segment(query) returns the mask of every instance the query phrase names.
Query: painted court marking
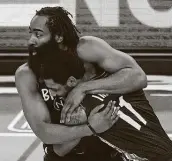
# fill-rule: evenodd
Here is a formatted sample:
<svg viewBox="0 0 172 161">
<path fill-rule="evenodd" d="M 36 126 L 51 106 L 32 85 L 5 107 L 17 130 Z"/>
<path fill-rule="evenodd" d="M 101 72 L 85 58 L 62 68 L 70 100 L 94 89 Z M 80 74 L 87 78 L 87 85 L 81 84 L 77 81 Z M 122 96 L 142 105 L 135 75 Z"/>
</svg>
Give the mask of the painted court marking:
<svg viewBox="0 0 172 161">
<path fill-rule="evenodd" d="M 29 133 L 31 134 L 27 133 L 0 133 L 0 137 L 35 137 L 37 136 L 33 133 Z"/>
<path fill-rule="evenodd" d="M 23 127 L 24 125 L 25 127 L 30 129 L 30 130 L 24 129 L 18 129 L 14 126 L 17 125 L 17 123 L 23 118 L 21 117 L 25 117 L 24 116 L 22 109 L 17 115 L 11 122 L 8 126 L 8 128 L 7 126 L 8 130 L 15 132 L 18 132 L 29 133 L 33 131 L 31 130 L 30 127 L 27 122 L 23 122 L 25 123 L 21 126 Z"/>
<path fill-rule="evenodd" d="M 17 123 L 24 117 L 24 114 L 22 110 L 21 110 L 10 123 L 7 128 L 10 132 L 11 131 L 13 132 L 5 133 L 0 133 L 0 137 L 36 137 L 36 136 L 28 125 L 27 121 L 26 120 L 20 128 L 22 129 L 16 128 Z M 172 138 L 172 133 L 167 133 L 170 138 L 171 140 Z M 28 129 L 29 127 L 29 131 Z"/>
<path fill-rule="evenodd" d="M 24 161 L 33 153 L 40 143 L 40 140 L 37 138 L 25 151 L 20 157 L 17 161 Z"/>
<path fill-rule="evenodd" d="M 36 136 L 30 128 L 30 127 L 23 117 L 24 117 L 23 111 L 21 110 L 9 124 L 7 128 L 10 132 L 4 133 L 0 133 L 0 137 L 36 137 Z M 170 91 L 171 93 L 172 89 L 172 79 L 166 76 L 148 76 L 148 80 L 151 81 L 147 88 L 143 90 L 150 91 L 148 90 Z M 0 94 L 18 94 L 17 89 L 14 87 L 0 87 Z M 0 76 L 0 82 L 13 82 L 15 81 L 14 76 L 7 76 L 9 77 L 4 76 Z M 152 93 L 151 96 L 160 96 L 167 97 L 172 96 L 172 94 L 170 93 Z M 172 133 L 167 133 L 170 138 L 172 139 Z M 18 125 L 19 123 L 20 122 L 20 127 L 17 127 L 17 123 Z M 24 121 L 23 120 L 22 123 L 22 125 L 20 121 L 23 119 Z M 158 85 L 156 82 L 158 79 Z M 164 84 L 161 84 L 162 83 Z"/>
</svg>

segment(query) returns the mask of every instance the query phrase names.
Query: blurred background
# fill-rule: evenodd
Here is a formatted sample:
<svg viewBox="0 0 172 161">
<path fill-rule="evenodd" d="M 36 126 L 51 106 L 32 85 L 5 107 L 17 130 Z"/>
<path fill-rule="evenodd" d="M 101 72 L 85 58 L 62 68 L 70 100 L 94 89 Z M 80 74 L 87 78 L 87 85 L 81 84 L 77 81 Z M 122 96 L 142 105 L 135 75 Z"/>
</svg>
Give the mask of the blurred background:
<svg viewBox="0 0 172 161">
<path fill-rule="evenodd" d="M 27 46 L 27 41 L 29 37 L 29 32 L 28 27 L 31 19 L 34 15 L 35 11 L 45 6 L 54 6 L 61 5 L 73 14 L 73 21 L 81 32 L 82 35 L 91 35 L 99 37 L 105 40 L 113 47 L 127 53 L 133 57 L 143 69 L 146 73 L 148 78 L 148 87 L 144 89 L 149 100 L 168 135 L 172 138 L 172 129 L 171 125 L 172 111 L 172 41 L 172 0 L 143 0 L 141 1 L 135 0 L 53 0 L 0 0 L 0 119 L 1 123 L 0 128 L 0 140 L 1 144 L 0 151 L 2 161 L 31 161 L 35 160 L 39 161 L 43 161 L 43 154 L 42 145 L 39 139 L 36 138 L 24 117 L 21 108 L 21 103 L 15 85 L 14 75 L 17 67 L 26 62 L 28 57 Z"/>
</svg>

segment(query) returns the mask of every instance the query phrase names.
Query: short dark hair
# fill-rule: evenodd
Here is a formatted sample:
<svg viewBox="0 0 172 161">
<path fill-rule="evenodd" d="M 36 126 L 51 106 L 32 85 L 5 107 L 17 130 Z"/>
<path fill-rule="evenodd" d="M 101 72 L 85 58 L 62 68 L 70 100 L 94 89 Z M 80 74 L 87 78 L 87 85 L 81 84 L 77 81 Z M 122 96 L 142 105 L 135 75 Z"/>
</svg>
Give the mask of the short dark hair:
<svg viewBox="0 0 172 161">
<path fill-rule="evenodd" d="M 79 41 L 79 38 L 78 33 L 80 33 L 69 17 L 69 16 L 73 17 L 71 13 L 70 13 L 62 7 L 58 6 L 59 7 L 45 7 L 41 9 L 38 11 L 36 11 L 36 15 L 41 16 L 47 16 L 48 18 L 47 25 L 52 35 L 59 34 L 57 35 L 63 36 L 63 43 L 69 48 L 74 49 L 76 48 Z"/>
</svg>

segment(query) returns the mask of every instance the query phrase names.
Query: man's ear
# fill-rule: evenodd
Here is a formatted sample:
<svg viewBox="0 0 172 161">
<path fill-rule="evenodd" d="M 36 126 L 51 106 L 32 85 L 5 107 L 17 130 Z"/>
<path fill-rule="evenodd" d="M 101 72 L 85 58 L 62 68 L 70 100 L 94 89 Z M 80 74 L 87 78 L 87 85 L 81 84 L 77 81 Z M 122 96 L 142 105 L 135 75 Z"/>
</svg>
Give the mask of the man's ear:
<svg viewBox="0 0 172 161">
<path fill-rule="evenodd" d="M 63 36 L 56 35 L 55 38 L 55 40 L 57 43 L 61 43 L 63 40 Z"/>
<path fill-rule="evenodd" d="M 72 76 L 70 76 L 67 81 L 67 86 L 70 87 L 75 87 L 76 86 L 78 82 L 76 78 Z"/>
</svg>

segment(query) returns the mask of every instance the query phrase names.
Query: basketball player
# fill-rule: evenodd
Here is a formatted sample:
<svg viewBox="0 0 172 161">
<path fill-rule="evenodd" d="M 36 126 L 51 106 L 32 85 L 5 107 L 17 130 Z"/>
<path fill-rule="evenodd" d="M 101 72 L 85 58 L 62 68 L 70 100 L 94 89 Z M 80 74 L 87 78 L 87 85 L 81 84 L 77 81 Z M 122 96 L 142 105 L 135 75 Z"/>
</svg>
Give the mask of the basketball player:
<svg viewBox="0 0 172 161">
<path fill-rule="evenodd" d="M 30 52 L 33 57 L 37 57 L 39 61 L 40 62 L 36 61 L 37 66 L 42 66 L 39 64 L 44 64 L 47 68 L 46 62 L 50 61 L 52 66 L 57 65 L 56 73 L 65 75 L 66 72 L 71 72 L 70 70 L 74 69 L 74 65 L 77 63 L 84 63 L 84 68 L 77 69 L 78 74 L 83 70 L 85 70 L 85 75 L 89 72 L 96 74 L 102 73 L 104 72 L 111 75 L 105 79 L 101 79 L 98 81 L 86 81 L 80 84 L 68 94 L 62 113 L 61 119 L 63 123 L 65 119 L 70 119 L 70 115 L 75 108 L 77 107 L 84 97 L 86 93 L 103 93 L 107 91 L 113 93 L 126 93 L 138 90 L 138 89 L 146 87 L 147 83 L 146 75 L 143 71 L 134 60 L 128 55 L 120 51 L 114 49 L 108 44 L 106 42 L 99 38 L 91 36 L 85 36 L 79 38 L 78 33 L 76 28 L 73 24 L 69 17 L 71 15 L 67 11 L 60 7 L 48 7 L 44 8 L 37 12 L 31 22 L 31 37 L 29 41 Z M 39 54 L 37 53 L 41 53 L 42 60 L 39 59 Z M 42 44 L 45 46 L 41 48 L 38 47 Z"/>
<path fill-rule="evenodd" d="M 61 7 L 46 7 L 37 12 L 31 22 L 30 27 L 31 36 L 29 42 L 29 60 L 28 64 L 22 65 L 16 72 L 16 85 L 22 100 L 23 108 L 26 118 L 33 130 L 40 138 L 44 143 L 51 144 L 62 143 L 81 138 L 90 134 L 88 127 L 84 125 L 70 128 L 62 125 L 54 125 L 52 116 L 54 114 L 51 110 L 52 105 L 45 105 L 44 100 L 49 98 L 45 89 L 43 95 L 44 101 L 41 97 L 38 86 L 40 85 L 40 80 L 44 80 L 48 78 L 52 78 L 56 82 L 63 84 L 69 76 L 73 75 L 77 78 L 82 78 L 75 88 L 70 91 L 67 98 L 75 101 L 74 106 L 78 105 L 82 101 L 86 94 L 97 93 L 107 93 L 122 94 L 134 92 L 145 87 L 146 85 L 146 75 L 134 60 L 128 55 L 120 51 L 114 49 L 101 39 L 91 36 L 87 36 L 79 38 L 77 34 L 77 30 L 68 17 L 69 13 Z M 103 132 L 112 126 L 112 124 L 108 125 L 104 122 L 112 122 L 101 117 L 97 120 L 98 123 L 92 118 L 91 126 L 98 132 Z M 62 113 L 61 123 L 69 122 L 70 118 L 65 119 Z M 97 113 L 90 118 L 100 117 L 100 113 Z M 46 113 L 50 113 L 50 123 Z M 55 88 L 52 88 L 55 92 L 59 90 Z M 107 126 L 100 126 L 101 123 Z M 91 79 L 94 77 L 98 79 Z"/>
<path fill-rule="evenodd" d="M 108 130 L 101 134 L 96 134 L 93 128 L 93 132 L 97 137 L 86 137 L 78 140 L 72 145 L 70 141 L 68 144 L 59 145 L 57 144 L 53 146 L 54 148 L 52 153 L 61 154 L 65 158 L 70 156 L 71 152 L 78 150 L 82 150 L 87 154 L 82 155 L 82 159 L 86 159 L 91 158 L 92 160 L 99 159 L 105 160 L 126 161 L 132 160 L 135 161 L 170 161 L 172 158 L 172 143 L 171 141 L 163 129 L 158 119 L 148 101 L 145 96 L 143 91 L 141 90 L 136 92 L 121 95 L 109 94 L 88 94 L 84 99 L 80 107 L 84 107 L 82 109 L 78 109 L 71 117 L 71 121 L 64 123 L 67 125 L 78 125 L 82 123 L 86 123 L 85 115 L 89 115 L 91 110 L 98 105 L 103 104 L 110 106 L 109 100 L 115 100 L 116 104 L 116 107 L 120 107 L 115 109 L 115 116 L 118 112 L 119 117 L 116 117 L 115 124 Z M 40 85 L 40 91 L 47 90 L 47 96 L 52 97 L 56 94 L 56 104 L 54 108 L 62 109 L 66 93 L 77 84 L 79 80 L 78 80 L 73 77 L 69 77 L 68 82 L 64 85 L 56 83 L 51 79 L 45 79 Z M 98 78 L 94 77 L 91 79 L 95 80 Z M 78 148 L 75 147 L 78 142 Z M 54 94 L 53 90 L 57 90 Z M 96 158 L 97 155 L 101 158 Z M 58 115 L 55 113 L 54 117 Z M 41 95 L 44 96 L 43 92 Z"/>
</svg>

